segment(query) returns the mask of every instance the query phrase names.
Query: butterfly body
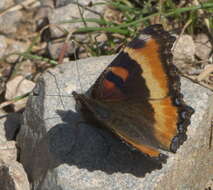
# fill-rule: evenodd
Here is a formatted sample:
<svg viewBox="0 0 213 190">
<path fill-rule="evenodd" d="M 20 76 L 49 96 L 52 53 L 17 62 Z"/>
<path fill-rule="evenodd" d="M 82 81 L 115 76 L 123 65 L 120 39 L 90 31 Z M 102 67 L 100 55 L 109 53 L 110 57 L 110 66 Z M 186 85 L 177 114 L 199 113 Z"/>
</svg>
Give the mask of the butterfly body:
<svg viewBox="0 0 213 190">
<path fill-rule="evenodd" d="M 92 88 L 91 95 L 89 96 L 73 92 L 74 97 L 86 111 L 90 113 L 90 116 L 100 123 L 133 147 L 151 157 L 159 157 L 161 153 L 161 149 L 175 153 L 178 148 L 186 139 L 186 128 L 190 121 L 190 117 L 193 112 L 192 108 L 186 105 L 182 98 L 180 91 L 180 80 L 177 74 L 177 69 L 172 63 L 172 59 L 171 48 L 175 39 L 168 32 L 164 31 L 161 25 L 153 25 L 142 30 L 139 36 L 128 44 L 128 45 L 112 62 L 99 77 Z"/>
</svg>

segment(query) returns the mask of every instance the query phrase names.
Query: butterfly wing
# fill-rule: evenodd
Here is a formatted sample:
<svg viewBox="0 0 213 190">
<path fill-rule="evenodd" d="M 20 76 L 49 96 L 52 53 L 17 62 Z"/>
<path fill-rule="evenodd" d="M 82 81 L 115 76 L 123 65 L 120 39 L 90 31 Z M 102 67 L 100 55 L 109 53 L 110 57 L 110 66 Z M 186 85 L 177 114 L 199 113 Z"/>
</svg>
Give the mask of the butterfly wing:
<svg viewBox="0 0 213 190">
<path fill-rule="evenodd" d="M 176 72 L 176 68 L 172 63 L 172 59 L 171 48 L 175 38 L 171 36 L 168 32 L 164 31 L 161 25 L 153 25 L 141 31 L 139 36 L 128 44 L 128 45 L 111 63 L 100 76 L 94 85 L 91 97 L 88 97 L 74 93 L 74 97 L 80 101 L 83 106 L 87 108 L 95 119 L 108 128 L 124 140 L 142 152 L 152 157 L 158 157 L 160 153 L 159 149 L 163 149 L 168 151 L 175 152 L 180 145 L 186 140 L 186 127 L 189 123 L 189 119 L 192 113 L 192 109 L 184 103 L 180 89 L 180 80 Z"/>
<path fill-rule="evenodd" d="M 168 32 L 164 31 L 161 25 L 153 25 L 141 31 L 139 36 L 135 39 L 131 41 L 128 45 L 112 62 L 106 69 L 95 83 L 93 93 L 93 97 L 97 99 L 110 101 L 118 99 L 136 98 L 147 99 L 160 99 L 167 96 L 173 91 L 174 85 L 175 82 L 178 89 L 178 91 L 180 86 L 179 79 L 178 75 L 176 73 L 176 69 L 172 63 L 172 58 L 171 49 L 175 38 L 171 36 Z"/>
</svg>

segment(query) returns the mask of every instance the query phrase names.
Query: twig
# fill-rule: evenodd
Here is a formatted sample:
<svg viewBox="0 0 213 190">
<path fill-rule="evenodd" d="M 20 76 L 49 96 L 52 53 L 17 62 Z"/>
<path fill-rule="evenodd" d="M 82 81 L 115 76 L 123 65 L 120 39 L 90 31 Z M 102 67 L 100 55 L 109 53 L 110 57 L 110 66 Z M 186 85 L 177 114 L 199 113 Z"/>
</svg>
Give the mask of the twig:
<svg viewBox="0 0 213 190">
<path fill-rule="evenodd" d="M 0 16 L 2 16 L 7 13 L 10 12 L 14 11 L 21 10 L 21 9 L 26 7 L 33 3 L 34 3 L 38 0 L 27 0 L 18 4 L 8 8 L 9 9 L 3 10 L 0 14 Z"/>
<path fill-rule="evenodd" d="M 44 30 L 48 29 L 46 28 L 54 27 L 61 31 L 62 33 L 67 34 L 68 33 L 67 30 L 66 30 L 63 28 L 59 26 L 57 25 L 59 24 L 49 24 L 45 26 L 40 30 L 39 34 L 40 32 L 40 36 L 44 31 Z"/>
<path fill-rule="evenodd" d="M 59 97 L 59 99 L 63 108 L 63 110 L 67 110 L 65 109 L 65 105 L 62 99 L 61 95 L 61 91 L 59 87 L 59 84 L 58 84 L 56 76 L 52 73 L 50 72 L 52 71 L 47 70 L 47 74 L 48 72 L 52 77 L 53 75 L 53 77 L 55 81 L 56 87 L 58 91 L 60 99 Z"/>
<path fill-rule="evenodd" d="M 81 11 L 81 9 L 79 5 L 80 4 L 77 4 L 78 10 L 81 18 L 83 22 L 85 28 L 88 28 L 87 22 L 85 21 L 83 13 L 84 14 L 83 12 L 84 10 L 83 7 Z M 91 43 L 93 44 L 93 42 L 92 37 L 90 33 L 88 33 L 88 37 L 89 37 Z M 78 1 L 79 0 L 75 1 L 78 2 Z"/>
<path fill-rule="evenodd" d="M 81 89 L 83 89 L 82 86 L 80 77 L 80 73 L 79 66 L 77 62 L 76 50 L 75 43 L 76 45 L 75 41 L 72 41 L 72 42 L 74 46 L 75 52 L 74 51 L 75 64 L 78 78 L 81 92 L 81 94 L 83 90 Z"/>
<path fill-rule="evenodd" d="M 213 91 L 213 87 L 209 85 L 202 82 L 197 81 L 197 79 L 198 78 L 194 77 L 181 73 L 181 77 L 182 76 L 192 81 L 193 82 L 198 84 L 212 91 Z"/>
<path fill-rule="evenodd" d="M 207 65 L 204 70 L 204 71 L 201 72 L 197 77 L 197 79 L 199 82 L 206 78 L 208 75 L 209 77 L 209 74 L 213 72 L 213 65 Z"/>
<path fill-rule="evenodd" d="M 184 25 L 183 29 L 182 29 L 180 34 L 174 44 L 172 48 L 172 53 L 176 47 L 178 42 L 184 33 L 187 27 L 191 24 L 192 20 L 193 19 L 189 19 L 185 25 Z"/>
<path fill-rule="evenodd" d="M 61 51 L 59 55 L 58 64 L 62 64 L 63 62 L 64 57 L 66 52 L 67 52 L 68 46 L 68 42 L 74 31 L 74 29 L 72 33 L 71 31 L 67 36 L 64 43 L 63 43 Z"/>
<path fill-rule="evenodd" d="M 0 104 L 0 109 L 4 108 L 5 107 L 14 103 L 16 101 L 6 101 Z"/>
<path fill-rule="evenodd" d="M 0 119 L 7 117 L 9 114 L 4 114 L 6 115 L 0 115 Z"/>
<path fill-rule="evenodd" d="M 27 97 L 31 92 L 29 92 L 25 94 L 24 95 L 15 97 L 12 99 L 4 102 L 0 104 L 0 109 L 1 109 L 16 102 L 23 99 Z"/>
</svg>

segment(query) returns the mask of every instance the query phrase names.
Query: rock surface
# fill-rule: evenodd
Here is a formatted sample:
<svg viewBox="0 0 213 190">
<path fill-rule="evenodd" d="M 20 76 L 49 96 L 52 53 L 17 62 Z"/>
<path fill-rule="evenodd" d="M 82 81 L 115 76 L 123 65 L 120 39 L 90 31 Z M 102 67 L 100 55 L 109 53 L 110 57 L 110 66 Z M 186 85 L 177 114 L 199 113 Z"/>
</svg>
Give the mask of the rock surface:
<svg viewBox="0 0 213 190">
<path fill-rule="evenodd" d="M 195 45 L 193 40 L 191 36 L 189 35 L 182 35 L 177 41 L 176 45 L 175 46 L 176 51 L 174 51 L 174 59 L 177 59 L 177 61 L 184 61 L 186 62 L 187 60 L 191 62 L 193 62 L 195 58 L 194 59 L 195 51 Z"/>
<path fill-rule="evenodd" d="M 70 94 L 74 90 L 80 92 L 82 87 L 83 92 L 88 90 L 108 63 L 113 59 L 113 56 L 105 56 L 98 58 L 90 58 L 74 62 L 63 64 L 45 73 L 38 83 L 32 95 L 29 99 L 26 110 L 24 114 L 24 121 L 18 136 L 18 144 L 20 148 L 20 160 L 28 174 L 29 179 L 34 190 L 48 190 L 52 189 L 57 190 L 65 190 L 69 189 L 78 190 L 114 190 L 112 189 L 121 190 L 129 189 L 136 190 L 168 190 L 175 189 L 179 190 L 188 189 L 198 190 L 203 189 L 211 176 L 213 176 L 213 151 L 209 150 L 210 122 L 211 116 L 209 110 L 210 92 L 204 88 L 187 80 L 182 78 L 182 90 L 185 101 L 195 109 L 195 113 L 192 117 L 191 124 L 188 129 L 188 139 L 180 148 L 176 154 L 170 154 L 166 164 L 162 167 L 153 161 L 151 161 L 138 152 L 133 150 L 104 130 L 87 124 L 75 109 L 76 103 Z"/>
<path fill-rule="evenodd" d="M 212 50 L 212 46 L 210 41 L 207 35 L 202 33 L 200 34 L 198 34 L 195 39 L 195 52 L 196 56 L 203 60 L 208 60 L 208 59 L 210 55 Z"/>
<path fill-rule="evenodd" d="M 5 141 L 5 142 L 0 144 L 0 160 L 5 162 L 10 161 L 16 161 L 17 157 L 17 150 L 15 145 L 15 141 Z"/>
<path fill-rule="evenodd" d="M 66 2 L 58 2 L 60 1 L 55 2 L 58 8 L 54 9 L 48 13 L 48 20 L 51 25 L 57 25 L 63 30 L 59 30 L 58 27 L 50 27 L 51 36 L 54 37 L 59 37 L 64 35 L 64 30 L 69 32 L 73 32 L 75 30 L 80 27 L 85 27 L 83 22 L 75 22 L 71 24 L 71 20 L 78 18 L 82 18 L 82 17 L 87 19 L 90 18 L 99 18 L 99 16 L 103 14 L 103 9 L 104 11 L 105 6 L 96 6 L 88 7 L 88 1 L 82 0 L 77 1 L 79 2 L 74 1 Z M 89 27 L 97 27 L 98 25 L 97 23 L 93 22 L 88 22 L 87 25 Z M 103 1 L 101 0 L 94 0 L 89 2 L 93 3 L 103 3 Z M 85 35 L 79 35 L 79 40 L 81 39 L 85 39 Z M 68 5 L 60 7 L 60 3 L 64 4 L 64 3 Z"/>
<path fill-rule="evenodd" d="M 18 22 L 19 24 L 22 18 L 22 13 L 19 11 L 12 11 L 14 12 L 9 12 L 0 17 L 0 33 L 2 33 L 8 35 L 13 33 L 14 34 L 17 30 L 17 28 Z"/>
<path fill-rule="evenodd" d="M 5 36 L 1 35 L 0 36 L 0 57 L 2 57 L 5 53 L 7 47 L 6 38 Z"/>
<path fill-rule="evenodd" d="M 29 182 L 27 176 L 27 175 L 22 165 L 18 162 L 17 161 L 17 153 L 16 142 L 12 140 L 14 140 L 16 132 L 20 123 L 20 114 L 16 113 L 6 115 L 1 110 L 0 115 L 0 167 L 0 189 L 3 190 L 29 190 L 30 188 Z"/>
<path fill-rule="evenodd" d="M 1 159 L 0 161 L 0 189 L 5 190 L 30 190 L 29 182 L 28 182 L 26 173 L 25 172 L 22 165 L 16 161 L 4 162 Z"/>
<path fill-rule="evenodd" d="M 1 0 L 0 3 L 0 10 L 3 10 L 13 5 L 14 4 L 13 0 Z"/>
<path fill-rule="evenodd" d="M 35 83 L 30 80 L 24 79 L 26 78 L 21 75 L 17 75 L 19 76 L 16 76 L 9 81 L 7 82 L 6 87 L 5 99 L 10 100 L 15 98 L 16 97 L 23 96 L 28 93 L 32 91 L 35 86 Z M 18 111 L 24 108 L 26 104 L 27 98 L 22 98 L 21 100 L 13 103 L 14 109 L 16 111 Z"/>
</svg>

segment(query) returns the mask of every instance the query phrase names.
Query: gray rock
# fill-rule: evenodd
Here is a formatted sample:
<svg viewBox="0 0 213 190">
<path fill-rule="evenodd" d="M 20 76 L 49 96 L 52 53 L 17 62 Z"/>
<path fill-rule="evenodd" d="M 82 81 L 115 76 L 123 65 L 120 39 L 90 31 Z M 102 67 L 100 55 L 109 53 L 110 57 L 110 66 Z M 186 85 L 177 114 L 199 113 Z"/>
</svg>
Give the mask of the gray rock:
<svg viewBox="0 0 213 190">
<path fill-rule="evenodd" d="M 13 0 L 1 0 L 0 3 L 0 10 L 3 10 L 13 5 L 14 4 Z"/>
<path fill-rule="evenodd" d="M 5 162 L 0 160 L 0 189 L 3 190 L 30 190 L 30 186 L 28 181 L 27 176 L 21 164 L 15 161 L 9 162 Z"/>
<path fill-rule="evenodd" d="M 7 141 L 15 140 L 16 136 L 21 124 L 21 116 L 23 116 L 19 113 L 12 113 L 8 114 L 2 111 L 0 111 L 0 143 L 3 143 Z"/>
<path fill-rule="evenodd" d="M 210 178 L 206 185 L 206 186 L 205 190 L 209 190 L 213 189 L 213 177 L 211 175 Z"/>
<path fill-rule="evenodd" d="M 2 0 L 1 2 L 0 0 L 0 10 L 2 10 L 5 6 L 6 0 Z"/>
<path fill-rule="evenodd" d="M 168 190 L 175 189 L 179 190 L 188 189 L 199 190 L 204 188 L 210 176 L 213 175 L 213 152 L 208 149 L 209 140 L 210 118 L 209 111 L 210 91 L 191 82 L 186 79 L 182 78 L 182 91 L 186 102 L 194 108 L 196 112 L 192 117 L 191 124 L 188 129 L 188 139 L 178 150 L 176 154 L 170 154 L 166 164 L 162 166 L 157 163 L 148 159 L 138 152 L 131 149 L 119 140 L 103 129 L 94 127 L 86 123 L 79 113 L 75 109 L 76 103 L 70 94 L 73 90 L 78 91 L 87 91 L 91 86 L 108 63 L 112 60 L 114 56 L 105 56 L 98 58 L 90 58 L 60 65 L 54 69 L 52 69 L 45 73 L 38 83 L 28 102 L 24 115 L 24 121 L 18 136 L 18 145 L 20 148 L 20 161 L 24 166 L 34 190 L 45 190 L 49 189 L 60 190 L 66 190 L 70 189 L 75 190 L 123 190 L 127 189 L 138 190 Z"/>
<path fill-rule="evenodd" d="M 195 59 L 195 44 L 191 36 L 189 35 L 183 35 L 179 37 L 179 38 L 176 42 L 175 46 L 174 47 L 173 56 L 174 54 L 174 59 L 173 59 L 175 64 L 178 68 L 180 70 L 186 72 L 184 71 L 190 72 L 192 68 L 191 66 Z"/>
<path fill-rule="evenodd" d="M 29 182 L 27 178 L 27 174 L 26 174 L 22 165 L 16 161 L 17 159 L 17 153 L 16 142 L 11 140 L 10 139 L 14 139 L 15 135 L 15 134 L 14 130 L 17 129 L 17 123 L 21 123 L 19 122 L 20 116 L 20 114 L 15 114 L 17 113 L 7 115 L 3 112 L 0 112 L 0 165 L 0 189 L 3 190 L 28 190 L 30 189 Z M 7 141 L 8 139 L 11 141 Z"/>
<path fill-rule="evenodd" d="M 17 113 L 6 114 L 5 112 L 1 111 L 0 112 L 0 160 L 11 162 L 9 161 L 16 161 L 17 157 L 17 153 L 16 142 L 14 141 L 16 137 L 17 131 L 19 130 L 20 124 L 20 120 L 21 114 Z"/>
<path fill-rule="evenodd" d="M 21 120 L 22 114 L 20 113 L 12 113 L 8 114 L 4 124 L 4 128 L 6 133 L 5 134 L 8 141 L 13 140 L 15 140 L 17 134 L 19 129 L 20 129 L 21 124 Z"/>
<path fill-rule="evenodd" d="M 48 52 L 53 59 L 58 60 L 59 57 L 65 44 L 62 42 L 57 42 L 55 43 L 49 42 L 47 48 L 48 48 Z M 74 44 L 70 41 L 67 43 L 67 47 L 65 53 L 65 57 L 69 57 L 67 56 L 72 55 L 74 54 L 76 50 L 74 49 L 76 48 Z"/>
<path fill-rule="evenodd" d="M 7 48 L 5 52 L 5 55 L 11 54 L 15 52 L 17 52 L 21 53 L 26 51 L 29 46 L 29 44 L 28 43 L 24 43 L 20 41 L 14 40 L 13 39 L 12 43 L 10 39 L 7 39 Z M 6 58 L 6 61 L 9 63 L 13 63 L 17 61 L 20 56 L 18 55 L 14 55 L 16 54 L 12 55 L 11 55 Z"/>
<path fill-rule="evenodd" d="M 12 161 L 16 161 L 17 157 L 17 151 L 15 143 L 16 142 L 11 140 L 15 138 L 14 137 L 14 129 L 18 129 L 15 127 L 19 126 L 17 124 L 17 120 L 16 114 L 12 114 L 10 115 L 10 119 L 8 119 L 8 114 L 2 111 L 0 111 L 0 161 L 4 161 L 8 162 Z M 15 118 L 16 116 L 16 120 Z M 9 139 L 8 137 L 9 135 Z M 13 138 L 11 138 L 12 136 Z"/>
<path fill-rule="evenodd" d="M 17 52 L 21 53 L 26 51 L 29 46 L 29 44 L 28 43 L 24 43 L 20 41 L 16 40 L 12 40 L 11 38 L 8 38 L 3 35 L 0 35 L 0 58 L 2 58 L 4 56 Z M 13 63 L 21 56 L 13 54 L 15 55 L 11 55 L 6 58 L 6 61 L 10 63 Z M 6 63 L 2 65 L 2 68 L 0 68 L 0 71 L 4 73 L 3 71 L 2 71 L 4 67 L 6 67 Z M 1 16 L 0 18 L 0 25 L 1 23 Z M 0 33 L 1 31 L 2 27 L 1 29 L 0 27 Z M 6 68 L 4 69 L 6 70 Z"/>
<path fill-rule="evenodd" d="M 101 5 L 92 7 L 85 7 L 88 3 L 88 1 L 82 0 L 77 3 L 82 6 L 77 6 L 76 1 L 69 4 L 65 6 L 55 9 L 52 10 L 52 12 L 49 12 L 48 19 L 50 24 L 54 25 L 56 24 L 57 25 L 66 31 L 72 32 L 73 31 L 78 28 L 82 27 L 84 28 L 85 27 L 83 22 L 70 23 L 66 23 L 64 22 L 69 21 L 77 18 L 81 18 L 81 14 L 79 13 L 79 9 L 81 9 L 83 17 L 84 18 L 100 18 L 100 15 L 104 13 L 103 12 L 104 6 Z M 63 32 L 56 27 L 50 27 L 51 36 L 54 37 L 59 37 L 64 35 L 64 32 Z M 86 24 L 90 27 L 94 27 L 99 25 L 98 24 L 93 22 L 89 22 Z M 85 35 L 82 35 L 78 37 L 81 39 L 85 37 Z M 100 0 L 98 1 L 96 0 L 95 3 L 102 2 L 104 2 Z M 64 24 L 59 24 L 62 23 Z"/>
<path fill-rule="evenodd" d="M 3 143 L 8 140 L 6 138 L 6 133 L 5 129 L 4 124 L 6 120 L 7 115 L 6 112 L 5 112 L 1 110 L 0 111 L 0 143 Z"/>
<path fill-rule="evenodd" d="M 17 157 L 17 151 L 15 143 L 15 141 L 6 141 L 0 144 L 0 161 L 8 162 L 8 163 L 12 161 L 16 161 Z"/>
<path fill-rule="evenodd" d="M 203 60 L 206 60 L 207 61 L 211 53 L 212 49 L 212 45 L 209 38 L 206 34 L 202 33 L 200 34 L 198 34 L 195 39 L 195 52 L 196 56 Z"/>
<path fill-rule="evenodd" d="M 13 33 L 13 34 L 17 31 L 17 27 L 20 22 L 22 18 L 22 13 L 19 11 L 12 11 L 14 12 L 9 12 L 0 17 L 0 33 L 2 33 L 8 35 Z"/>
<path fill-rule="evenodd" d="M 56 7 L 61 7 L 69 4 L 74 2 L 76 2 L 75 0 L 55 0 L 55 5 Z M 83 0 L 83 1 L 85 1 Z M 88 3 L 88 1 L 87 2 Z M 82 0 L 81 0 L 82 1 Z M 86 1 L 85 2 L 86 2 Z"/>
<path fill-rule="evenodd" d="M 176 46 L 175 44 L 174 55 L 174 59 L 178 59 L 181 60 L 181 59 L 185 60 L 194 61 L 195 49 L 195 45 L 193 40 L 191 36 L 189 35 L 182 35 L 177 41 Z"/>
<path fill-rule="evenodd" d="M 14 0 L 15 3 L 18 4 L 23 2 L 24 1 L 26 0 Z"/>
<path fill-rule="evenodd" d="M 2 35 L 0 35 L 0 58 L 4 56 L 5 54 L 5 50 L 6 52 L 7 46 L 6 37 Z"/>
</svg>

